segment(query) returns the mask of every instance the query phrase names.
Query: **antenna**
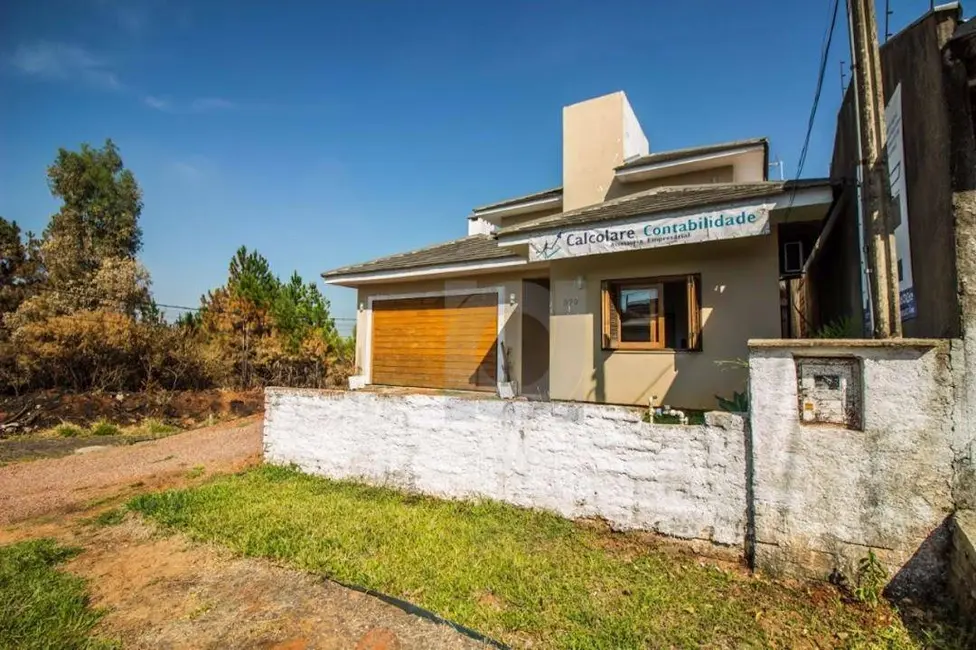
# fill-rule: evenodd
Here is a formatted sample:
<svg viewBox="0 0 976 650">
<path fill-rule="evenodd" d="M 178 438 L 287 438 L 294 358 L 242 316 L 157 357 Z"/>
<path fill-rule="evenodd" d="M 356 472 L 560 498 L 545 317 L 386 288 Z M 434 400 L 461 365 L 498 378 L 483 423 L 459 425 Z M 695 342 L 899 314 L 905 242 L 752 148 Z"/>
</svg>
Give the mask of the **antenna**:
<svg viewBox="0 0 976 650">
<path fill-rule="evenodd" d="M 885 27 L 884 29 L 885 33 L 884 40 L 886 43 L 891 35 L 889 28 L 889 20 L 893 12 L 890 8 L 890 0 L 886 0 L 885 5 Z M 934 7 L 934 0 L 931 0 L 930 4 Z"/>
<path fill-rule="evenodd" d="M 780 181 L 784 181 L 785 179 L 784 163 L 783 162 L 778 155 L 777 155 L 775 160 L 767 165 L 770 167 L 778 167 L 779 169 Z"/>
</svg>

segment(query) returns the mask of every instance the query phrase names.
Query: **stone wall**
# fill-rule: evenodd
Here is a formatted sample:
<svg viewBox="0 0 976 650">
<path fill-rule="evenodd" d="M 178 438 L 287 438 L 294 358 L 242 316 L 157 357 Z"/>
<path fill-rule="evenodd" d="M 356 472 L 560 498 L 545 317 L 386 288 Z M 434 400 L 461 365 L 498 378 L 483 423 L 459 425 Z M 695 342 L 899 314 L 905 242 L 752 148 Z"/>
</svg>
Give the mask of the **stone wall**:
<svg viewBox="0 0 976 650">
<path fill-rule="evenodd" d="M 751 341 L 750 379 L 753 461 L 755 556 L 756 566 L 772 572 L 823 578 L 835 570 L 853 577 L 857 562 L 872 548 L 891 573 L 893 593 L 937 590 L 945 574 L 950 529 L 945 521 L 955 508 L 952 492 L 955 432 L 953 425 L 953 376 L 947 342 L 908 340 L 892 341 Z M 851 427 L 836 424 L 804 423 L 797 381 L 797 365 L 805 359 L 854 359 L 859 368 L 861 404 Z"/>
<path fill-rule="evenodd" d="M 644 529 L 687 539 L 700 539 L 724 545 L 742 545 L 746 525 L 745 419 L 729 414 L 709 414 L 705 426 L 654 425 L 642 422 L 637 409 L 583 404 L 526 402 L 424 395 L 401 396 L 270 388 L 266 390 L 264 443 L 267 462 L 283 464 L 295 463 L 304 471 L 329 477 L 357 479 L 450 498 L 489 497 L 522 506 L 548 509 L 570 518 L 599 516 L 622 529 Z"/>
<path fill-rule="evenodd" d="M 976 511 L 964 510 L 956 513 L 954 520 L 952 544 L 950 557 L 949 580 L 950 591 L 959 607 L 963 620 L 967 620 L 976 625 Z"/>
</svg>

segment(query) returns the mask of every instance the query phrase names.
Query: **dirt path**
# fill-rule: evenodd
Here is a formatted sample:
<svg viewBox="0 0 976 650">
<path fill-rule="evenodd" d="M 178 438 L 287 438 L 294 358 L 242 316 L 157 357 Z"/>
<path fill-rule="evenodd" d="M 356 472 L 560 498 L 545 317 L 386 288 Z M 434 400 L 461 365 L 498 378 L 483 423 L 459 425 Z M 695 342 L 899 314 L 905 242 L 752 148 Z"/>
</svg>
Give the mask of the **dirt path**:
<svg viewBox="0 0 976 650">
<path fill-rule="evenodd" d="M 201 475 L 238 470 L 261 461 L 261 420 L 253 417 L 124 447 L 110 447 L 60 458 L 0 466 L 0 525 L 51 514 L 62 514 L 83 508 L 97 500 L 166 486 L 190 474 Z"/>
<path fill-rule="evenodd" d="M 120 525 L 98 526 L 90 518 L 136 494 L 156 489 L 196 484 L 212 473 L 235 471 L 261 460 L 261 421 L 250 419 L 177 435 L 160 440 L 61 458 L 15 464 L 0 468 L 0 544 L 38 537 L 54 537 L 63 543 L 84 549 L 66 568 L 88 579 L 93 606 L 108 609 L 96 632 L 104 637 L 121 641 L 124 648 L 254 648 L 286 650 L 437 650 L 485 648 L 482 643 L 374 598 L 311 574 L 279 567 L 265 560 L 241 558 L 220 547 L 193 543 L 180 535 L 164 535 L 132 513 Z"/>
</svg>

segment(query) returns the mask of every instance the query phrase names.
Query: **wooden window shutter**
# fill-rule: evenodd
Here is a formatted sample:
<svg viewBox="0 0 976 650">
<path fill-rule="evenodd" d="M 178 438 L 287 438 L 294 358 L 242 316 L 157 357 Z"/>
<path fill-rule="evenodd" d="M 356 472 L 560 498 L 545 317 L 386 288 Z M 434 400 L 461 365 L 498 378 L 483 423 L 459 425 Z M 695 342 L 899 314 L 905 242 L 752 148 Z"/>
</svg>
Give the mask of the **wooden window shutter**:
<svg viewBox="0 0 976 650">
<path fill-rule="evenodd" d="M 701 315 L 699 301 L 699 295 L 698 276 L 694 275 L 689 275 L 687 279 L 688 330 L 689 329 L 688 345 L 690 350 L 701 350 Z"/>
<path fill-rule="evenodd" d="M 664 293 L 663 284 L 659 283 L 650 287 L 656 296 L 651 300 L 650 307 L 650 325 L 651 329 L 650 336 L 652 347 L 663 348 L 665 341 L 665 316 L 663 307 Z"/>
<path fill-rule="evenodd" d="M 611 349 L 616 348 L 620 340 L 620 316 L 617 304 L 618 302 L 615 287 L 609 281 L 602 281 L 602 341 L 604 349 Z"/>
</svg>

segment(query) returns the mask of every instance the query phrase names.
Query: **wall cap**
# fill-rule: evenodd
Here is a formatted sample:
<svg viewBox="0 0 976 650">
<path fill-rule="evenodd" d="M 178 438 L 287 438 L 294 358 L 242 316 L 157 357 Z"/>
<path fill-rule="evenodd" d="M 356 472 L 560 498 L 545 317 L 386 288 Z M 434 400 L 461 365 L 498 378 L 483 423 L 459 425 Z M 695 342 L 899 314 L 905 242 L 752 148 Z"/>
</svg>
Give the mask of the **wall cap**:
<svg viewBox="0 0 976 650">
<path fill-rule="evenodd" d="M 841 348 L 914 348 L 940 348 L 947 345 L 949 339 L 908 338 L 901 338 L 899 339 L 751 339 L 746 343 L 750 349 L 792 349 L 799 348 L 803 349 L 816 348 L 832 349 Z"/>
</svg>

